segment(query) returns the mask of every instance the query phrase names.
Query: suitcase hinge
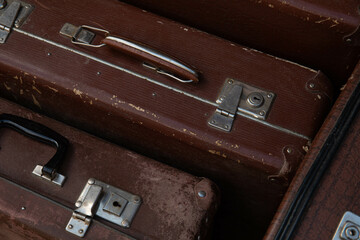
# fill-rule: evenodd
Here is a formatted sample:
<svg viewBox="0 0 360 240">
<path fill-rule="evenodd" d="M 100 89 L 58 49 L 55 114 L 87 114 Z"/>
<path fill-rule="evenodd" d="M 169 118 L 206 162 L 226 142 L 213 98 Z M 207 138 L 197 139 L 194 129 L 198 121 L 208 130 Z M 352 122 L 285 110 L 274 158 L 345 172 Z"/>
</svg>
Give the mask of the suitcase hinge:
<svg viewBox="0 0 360 240">
<path fill-rule="evenodd" d="M 137 211 L 141 204 L 141 199 L 140 197 L 111 186 L 94 179 L 89 179 L 87 183 L 75 204 L 76 208 L 72 215 L 67 225 L 66 230 L 80 237 L 84 236 L 91 222 L 94 215 L 98 216 L 106 220 L 116 224 L 122 227 L 129 228 L 132 221 Z"/>
<path fill-rule="evenodd" d="M 7 5 L 5 0 L 3 2 L 0 6 L 0 42 L 1 44 L 5 43 L 6 40 L 11 31 L 11 28 L 15 25 L 18 29 L 21 25 L 26 19 L 32 10 L 33 8 L 30 4 L 26 4 L 26 3 L 15 0 L 7 0 Z"/>
<path fill-rule="evenodd" d="M 260 89 L 253 87 L 236 80 L 232 79 L 227 79 L 216 101 L 219 105 L 215 112 L 208 122 L 210 126 L 217 128 L 224 131 L 230 132 L 232 128 L 235 117 L 238 111 L 242 113 L 253 118 L 264 120 L 266 119 L 272 103 L 275 98 L 275 94 L 271 92 L 264 91 Z"/>
</svg>

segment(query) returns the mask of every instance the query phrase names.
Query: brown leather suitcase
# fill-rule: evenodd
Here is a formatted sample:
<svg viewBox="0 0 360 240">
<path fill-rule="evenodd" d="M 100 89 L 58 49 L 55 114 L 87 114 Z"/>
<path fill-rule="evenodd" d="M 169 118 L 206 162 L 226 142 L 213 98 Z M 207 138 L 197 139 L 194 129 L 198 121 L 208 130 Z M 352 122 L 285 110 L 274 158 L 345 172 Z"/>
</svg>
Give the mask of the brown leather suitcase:
<svg viewBox="0 0 360 240">
<path fill-rule="evenodd" d="M 203 0 L 194 1 L 190 0 L 167 1 L 163 0 L 123 0 L 123 1 L 164 16 L 241 44 L 317 69 L 322 70 L 333 82 L 338 89 L 346 82 L 359 58 L 360 50 L 359 25 L 360 27 L 359 0 L 340 1 L 336 0 L 292 0 L 288 1 L 278 0 L 244 0 L 240 1 L 234 0 L 227 1 Z"/>
<path fill-rule="evenodd" d="M 216 231 L 232 236 L 240 228 L 245 236 L 262 236 L 293 174 L 308 148 L 331 104 L 331 86 L 327 78 L 320 72 L 230 42 L 116 1 L 78 1 L 66 4 L 55 1 L 38 1 L 28 0 L 29 8 L 21 8 L 20 16 L 14 19 L 15 26 L 1 46 L 0 57 L 1 80 L 0 91 L 2 95 L 85 130 L 192 173 L 210 178 L 222 188 L 224 203 L 218 219 Z M 86 44 L 95 34 L 95 38 L 90 44 L 103 46 L 92 48 Z M 106 34 L 92 27 L 110 30 Z M 249 226 L 256 226 L 258 230 L 255 234 Z M 184 83 L 177 80 L 188 80 L 194 83 Z M 113 34 L 124 36 L 122 40 Z M 121 52 L 131 53 L 135 58 Z M 10 5 L 1 11 L 6 12 Z M 84 24 L 89 26 L 77 27 Z"/>
<path fill-rule="evenodd" d="M 304 159 L 290 185 L 263 240 L 318 239 L 358 239 L 359 223 L 358 217 L 352 214 L 359 215 L 358 194 L 359 171 L 358 150 L 360 95 L 360 61 L 354 70 L 345 87 L 340 94 L 324 123 L 313 142 L 312 147 Z M 353 213 L 344 213 L 348 211 Z M 350 222 L 354 224 L 345 224 Z"/>
<path fill-rule="evenodd" d="M 219 200 L 217 188 L 210 180 L 193 176 L 112 144 L 56 121 L 45 117 L 0 98 L 0 147 L 0 238 L 4 240 L 11 239 L 79 239 L 83 237 L 87 239 L 209 239 L 211 227 Z M 32 137 L 22 136 L 19 132 Z"/>
</svg>

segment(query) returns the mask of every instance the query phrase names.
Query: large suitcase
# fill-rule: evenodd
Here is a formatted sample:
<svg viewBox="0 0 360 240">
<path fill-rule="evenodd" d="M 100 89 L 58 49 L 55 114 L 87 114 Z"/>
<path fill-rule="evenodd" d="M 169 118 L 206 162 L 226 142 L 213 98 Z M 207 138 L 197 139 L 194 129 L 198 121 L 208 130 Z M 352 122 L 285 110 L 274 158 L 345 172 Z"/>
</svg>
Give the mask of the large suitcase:
<svg viewBox="0 0 360 240">
<path fill-rule="evenodd" d="M 112 144 L 56 121 L 42 116 L 0 98 L 0 126 L 1 130 L 0 147 L 0 219 L 1 239 L 14 239 L 10 236 L 22 236 L 26 239 L 77 239 L 82 236 L 89 239 L 208 239 L 219 198 L 217 188 L 210 180 L 193 176 Z M 37 139 L 28 138 L 9 128 L 13 129 Z"/>
<path fill-rule="evenodd" d="M 339 88 L 346 82 L 359 58 L 360 50 L 359 28 L 360 24 L 359 0 L 347 0 L 346 2 L 335 0 L 292 0 L 288 1 L 278 0 L 260 0 L 256 1 L 250 0 L 211 1 L 205 0 L 196 1 L 188 0 L 169 1 L 163 0 L 123 0 L 123 1 L 181 22 L 216 35 L 223 37 L 238 43 L 300 63 L 313 68 L 322 70 L 335 84 Z"/>
<path fill-rule="evenodd" d="M 28 8 L 22 8 L 14 27 L 1 47 L 0 58 L 1 79 L 0 90 L 2 95 L 81 128 L 164 162 L 193 173 L 208 177 L 217 182 L 223 190 L 223 208 L 218 221 L 216 230 L 221 234 L 231 234 L 241 228 L 244 236 L 260 236 L 270 220 L 294 171 L 309 147 L 311 141 L 331 105 L 331 85 L 322 73 L 254 50 L 246 48 L 116 1 L 79 1 L 63 4 L 58 1 L 30 1 Z M 132 41 L 145 43 L 158 51 L 152 50 L 144 46 L 114 37 L 113 34 L 119 34 Z M 92 46 L 105 43 L 128 53 L 124 54 L 108 46 L 96 47 L 87 46 L 93 36 Z M 112 31 L 105 39 L 102 32 L 94 27 Z M 200 81 L 196 84 L 180 82 L 178 80 Z M 255 226 L 259 230 L 254 233 L 249 226 Z M 3 9 L 3 14 L 13 5 Z M 129 53 L 138 58 L 130 57 Z"/>
</svg>

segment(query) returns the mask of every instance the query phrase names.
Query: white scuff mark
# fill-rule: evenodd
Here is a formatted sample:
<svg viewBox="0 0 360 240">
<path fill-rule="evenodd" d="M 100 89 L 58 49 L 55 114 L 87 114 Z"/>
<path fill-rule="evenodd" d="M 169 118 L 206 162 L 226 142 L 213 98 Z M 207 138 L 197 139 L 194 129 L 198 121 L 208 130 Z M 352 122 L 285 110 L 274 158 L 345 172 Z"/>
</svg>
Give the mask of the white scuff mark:
<svg viewBox="0 0 360 240">
<path fill-rule="evenodd" d="M 40 108 L 41 108 L 41 105 L 40 104 L 33 94 L 32 95 L 33 103 Z"/>
<path fill-rule="evenodd" d="M 49 86 L 47 86 L 49 89 L 55 92 L 58 92 L 58 90 Z"/>
<path fill-rule="evenodd" d="M 40 94 L 42 94 L 41 91 L 34 86 L 32 86 L 32 89 L 39 93 Z"/>
<path fill-rule="evenodd" d="M 197 136 L 196 133 L 193 132 L 187 129 L 183 128 L 183 132 L 188 133 L 191 135 L 196 136 Z"/>
<path fill-rule="evenodd" d="M 81 99 L 82 97 L 83 92 L 79 90 L 74 88 L 73 90 L 74 94 L 80 96 Z"/>
<path fill-rule="evenodd" d="M 138 106 L 136 106 L 133 104 L 127 104 L 138 111 L 145 112 L 145 109 L 142 108 Z"/>
<path fill-rule="evenodd" d="M 317 23 L 321 23 L 331 20 L 331 19 L 329 16 L 328 18 L 316 21 L 314 22 Z"/>
<path fill-rule="evenodd" d="M 158 21 L 156 22 L 163 25 L 164 23 L 162 21 Z"/>
<path fill-rule="evenodd" d="M 6 89 L 6 90 L 10 91 L 11 90 L 11 86 L 10 88 L 6 83 L 3 83 L 3 84 Z"/>
</svg>

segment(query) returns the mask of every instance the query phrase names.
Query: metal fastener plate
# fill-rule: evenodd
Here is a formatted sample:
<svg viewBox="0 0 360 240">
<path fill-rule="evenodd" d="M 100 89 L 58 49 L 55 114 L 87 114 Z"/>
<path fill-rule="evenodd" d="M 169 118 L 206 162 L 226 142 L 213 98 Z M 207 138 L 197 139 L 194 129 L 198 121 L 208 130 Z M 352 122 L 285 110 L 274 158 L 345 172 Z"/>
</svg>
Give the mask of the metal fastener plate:
<svg viewBox="0 0 360 240">
<path fill-rule="evenodd" d="M 37 165 L 33 171 L 32 173 L 37 176 L 42 178 L 43 179 L 47 180 L 61 187 L 63 184 L 66 178 L 66 177 L 58 173 L 55 173 L 55 177 L 52 179 L 48 178 L 42 174 L 43 165 Z"/>
<path fill-rule="evenodd" d="M 360 238 L 360 217 L 353 213 L 348 211 L 343 216 L 340 222 L 333 238 L 333 240 L 359 240 Z"/>
</svg>

